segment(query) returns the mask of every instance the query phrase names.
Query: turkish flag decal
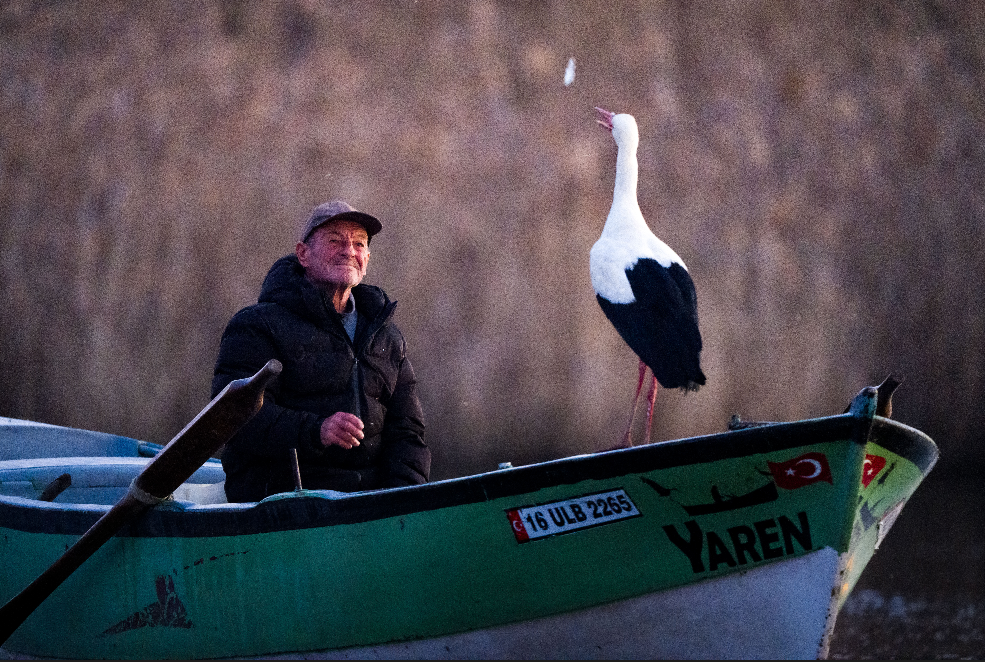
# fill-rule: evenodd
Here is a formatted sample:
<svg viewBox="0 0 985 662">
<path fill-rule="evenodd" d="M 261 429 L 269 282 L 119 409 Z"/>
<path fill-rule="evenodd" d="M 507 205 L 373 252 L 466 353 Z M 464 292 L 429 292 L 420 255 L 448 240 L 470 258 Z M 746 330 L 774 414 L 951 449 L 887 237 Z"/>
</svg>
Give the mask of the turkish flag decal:
<svg viewBox="0 0 985 662">
<path fill-rule="evenodd" d="M 506 514 L 511 524 L 515 536 L 518 542 L 525 542 L 530 539 L 518 510 L 515 509 L 506 511 Z"/>
<path fill-rule="evenodd" d="M 814 483 L 824 481 L 832 484 L 831 472 L 825 455 L 817 452 L 810 452 L 787 461 L 778 463 L 767 462 L 775 482 L 778 487 L 789 490 L 800 488 Z"/>
<path fill-rule="evenodd" d="M 886 458 L 876 455 L 866 454 L 863 466 L 863 471 L 861 480 L 863 487 L 867 487 L 871 482 L 880 472 L 885 466 L 887 462 Z"/>
</svg>

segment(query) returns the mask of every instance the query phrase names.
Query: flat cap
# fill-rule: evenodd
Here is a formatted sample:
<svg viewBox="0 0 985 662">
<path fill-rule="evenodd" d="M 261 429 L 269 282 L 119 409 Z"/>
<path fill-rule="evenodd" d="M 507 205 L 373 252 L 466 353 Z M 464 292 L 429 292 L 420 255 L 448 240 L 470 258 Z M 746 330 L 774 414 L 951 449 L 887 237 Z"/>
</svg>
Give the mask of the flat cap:
<svg viewBox="0 0 985 662">
<path fill-rule="evenodd" d="M 316 229 L 331 221 L 346 220 L 355 222 L 363 226 L 370 238 L 382 230 L 382 224 L 376 217 L 357 210 L 342 200 L 334 200 L 320 204 L 313 209 L 307 221 L 301 234 L 301 241 L 305 242 Z"/>
</svg>

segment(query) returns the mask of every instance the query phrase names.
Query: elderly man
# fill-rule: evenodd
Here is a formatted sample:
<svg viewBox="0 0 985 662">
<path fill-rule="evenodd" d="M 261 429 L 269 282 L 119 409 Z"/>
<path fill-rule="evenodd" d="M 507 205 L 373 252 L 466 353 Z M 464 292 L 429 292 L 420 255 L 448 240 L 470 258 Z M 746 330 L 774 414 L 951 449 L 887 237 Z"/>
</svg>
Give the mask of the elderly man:
<svg viewBox="0 0 985 662">
<path fill-rule="evenodd" d="M 294 489 L 292 449 L 296 448 L 304 488 L 361 491 L 426 483 L 430 467 L 430 452 L 424 441 L 423 413 L 415 393 L 416 380 L 401 333 L 392 322 L 395 305 L 380 288 L 361 283 L 367 271 L 370 239 L 383 228 L 378 218 L 356 210 L 341 200 L 318 205 L 311 213 L 293 253 L 274 263 L 262 285 L 258 302 L 236 313 L 222 337 L 212 385 L 213 396 L 232 380 L 254 374 L 268 359 L 277 358 L 285 368 L 268 392 L 262 409 L 227 445 L 222 455 L 227 498 L 232 502 L 257 501 L 269 495 Z"/>
</svg>

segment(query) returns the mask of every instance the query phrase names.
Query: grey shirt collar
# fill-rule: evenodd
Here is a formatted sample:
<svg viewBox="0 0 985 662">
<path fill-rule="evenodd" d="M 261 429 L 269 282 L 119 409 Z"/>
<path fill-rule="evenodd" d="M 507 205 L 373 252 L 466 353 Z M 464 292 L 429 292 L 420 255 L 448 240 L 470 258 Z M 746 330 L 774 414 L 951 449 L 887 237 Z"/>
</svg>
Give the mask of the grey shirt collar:
<svg viewBox="0 0 985 662">
<path fill-rule="evenodd" d="M 341 314 L 341 320 L 346 331 L 351 340 L 354 340 L 358 318 L 358 314 L 355 305 L 354 297 L 350 293 L 344 310 Z"/>
</svg>

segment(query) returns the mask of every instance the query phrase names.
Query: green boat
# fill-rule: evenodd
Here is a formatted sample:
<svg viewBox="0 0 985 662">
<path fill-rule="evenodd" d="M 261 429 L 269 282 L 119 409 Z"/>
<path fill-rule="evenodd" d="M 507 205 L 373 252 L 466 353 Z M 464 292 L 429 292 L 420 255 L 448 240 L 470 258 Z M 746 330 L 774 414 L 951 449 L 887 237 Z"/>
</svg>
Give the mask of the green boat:
<svg viewBox="0 0 985 662">
<path fill-rule="evenodd" d="M 876 389 L 863 389 L 846 414 L 748 428 L 500 470 L 408 488 L 350 494 L 300 490 L 249 504 L 224 503 L 221 465 L 210 460 L 168 500 L 122 530 L 79 568 L 7 640 L 0 654 L 70 658 L 198 658 L 274 656 L 324 658 L 823 658 L 839 609 L 900 511 L 939 456 L 933 440 L 914 428 L 876 414 Z M 7 601 L 38 576 L 121 498 L 155 449 L 136 440 L 0 419 L 0 600 Z M 51 502 L 38 500 L 45 487 L 63 473 L 71 474 L 71 486 Z M 3 441 L 8 434 L 21 434 L 20 444 Z"/>
</svg>

